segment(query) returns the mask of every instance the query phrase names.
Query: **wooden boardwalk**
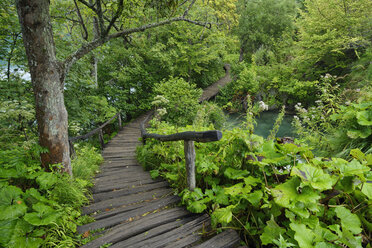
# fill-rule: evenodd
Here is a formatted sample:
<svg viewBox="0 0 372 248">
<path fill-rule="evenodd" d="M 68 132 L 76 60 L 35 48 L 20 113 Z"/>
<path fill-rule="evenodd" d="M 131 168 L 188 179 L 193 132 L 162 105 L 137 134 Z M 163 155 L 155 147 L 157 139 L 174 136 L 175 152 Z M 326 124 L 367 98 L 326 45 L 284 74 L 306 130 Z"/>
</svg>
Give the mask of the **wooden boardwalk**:
<svg viewBox="0 0 372 248">
<path fill-rule="evenodd" d="M 124 127 L 106 146 L 103 152 L 104 162 L 101 168 L 101 172 L 95 177 L 95 185 L 92 190 L 94 201 L 83 209 L 83 214 L 88 214 L 95 218 L 94 222 L 78 227 L 78 232 L 87 235 L 101 235 L 97 238 L 81 247 L 99 247 L 106 244 L 113 244 L 109 247 L 152 247 L 167 247 L 171 248 L 184 247 L 237 247 L 241 240 L 235 231 L 227 230 L 211 238 L 204 235 L 209 229 L 210 219 L 207 214 L 192 214 L 179 205 L 179 197 L 174 194 L 165 181 L 151 179 L 149 173 L 143 170 L 136 160 L 135 153 L 136 147 L 140 142 L 140 124 L 146 116 L 142 116 Z"/>
<path fill-rule="evenodd" d="M 226 63 L 224 67 L 226 72 L 225 76 L 220 79 L 216 82 L 204 89 L 203 92 L 202 96 L 199 99 L 200 102 L 206 101 L 217 95 L 220 89 L 232 81 L 232 79 L 230 75 L 230 65 Z"/>
</svg>

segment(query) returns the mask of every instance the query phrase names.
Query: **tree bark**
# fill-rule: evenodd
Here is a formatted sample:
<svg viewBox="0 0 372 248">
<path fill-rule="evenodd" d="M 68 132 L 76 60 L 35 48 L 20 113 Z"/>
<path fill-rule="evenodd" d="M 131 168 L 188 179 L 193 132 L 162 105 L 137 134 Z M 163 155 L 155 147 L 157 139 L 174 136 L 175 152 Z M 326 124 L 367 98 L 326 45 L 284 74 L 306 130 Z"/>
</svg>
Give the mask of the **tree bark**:
<svg viewBox="0 0 372 248">
<path fill-rule="evenodd" d="M 64 69 L 61 63 L 57 60 L 49 11 L 49 0 L 16 0 L 17 10 L 20 23 L 22 30 L 24 44 L 26 51 L 34 91 L 36 115 L 38 126 L 40 146 L 48 148 L 49 152 L 41 154 L 41 162 L 43 167 L 48 171 L 51 164 L 63 163 L 63 171 L 71 174 L 71 166 L 69 153 L 68 132 L 68 117 L 64 102 L 63 91 L 64 73 Z"/>
</svg>

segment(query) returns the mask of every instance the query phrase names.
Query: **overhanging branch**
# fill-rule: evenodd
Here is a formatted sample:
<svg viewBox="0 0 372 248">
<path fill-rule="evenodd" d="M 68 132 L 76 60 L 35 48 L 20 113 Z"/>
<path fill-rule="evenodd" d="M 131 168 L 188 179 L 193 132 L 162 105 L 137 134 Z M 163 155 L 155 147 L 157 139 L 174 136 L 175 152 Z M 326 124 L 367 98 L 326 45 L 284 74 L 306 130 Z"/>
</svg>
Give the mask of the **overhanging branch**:
<svg viewBox="0 0 372 248">
<path fill-rule="evenodd" d="M 205 27 L 210 28 L 211 23 L 205 23 L 192 20 L 188 19 L 183 16 L 179 16 L 181 17 L 177 17 L 169 19 L 154 23 L 144 25 L 139 27 L 122 30 L 122 31 L 96 39 L 90 42 L 85 44 L 71 55 L 67 57 L 63 63 L 64 75 L 67 75 L 68 71 L 75 62 L 89 53 L 93 50 L 102 45 L 108 41 L 112 39 L 128 35 L 133 33 L 140 32 L 153 28 L 176 22 L 182 21 Z"/>
</svg>

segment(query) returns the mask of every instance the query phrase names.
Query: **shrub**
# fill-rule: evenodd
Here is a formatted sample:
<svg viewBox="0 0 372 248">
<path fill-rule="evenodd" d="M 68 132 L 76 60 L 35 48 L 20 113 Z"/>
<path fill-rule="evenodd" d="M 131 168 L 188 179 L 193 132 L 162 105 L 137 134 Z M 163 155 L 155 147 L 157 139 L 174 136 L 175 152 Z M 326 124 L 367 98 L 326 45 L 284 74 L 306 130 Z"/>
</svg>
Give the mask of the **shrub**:
<svg viewBox="0 0 372 248">
<path fill-rule="evenodd" d="M 154 89 L 155 94 L 162 96 L 167 100 L 160 103 L 157 107 L 161 108 L 166 109 L 166 114 L 164 114 L 163 119 L 164 120 L 177 125 L 186 124 L 191 124 L 197 112 L 198 106 L 199 106 L 198 101 L 202 93 L 201 89 L 197 89 L 195 85 L 187 82 L 182 78 L 175 78 L 171 77 L 169 80 L 165 80 L 155 86 Z"/>
</svg>

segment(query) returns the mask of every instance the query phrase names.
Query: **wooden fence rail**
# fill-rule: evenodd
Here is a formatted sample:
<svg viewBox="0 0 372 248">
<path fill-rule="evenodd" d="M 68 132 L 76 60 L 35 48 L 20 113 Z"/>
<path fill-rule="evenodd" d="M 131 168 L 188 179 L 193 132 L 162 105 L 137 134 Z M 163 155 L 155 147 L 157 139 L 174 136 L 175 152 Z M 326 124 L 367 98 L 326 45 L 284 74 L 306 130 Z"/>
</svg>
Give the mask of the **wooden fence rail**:
<svg viewBox="0 0 372 248">
<path fill-rule="evenodd" d="M 164 142 L 171 141 L 177 141 L 184 140 L 184 145 L 185 161 L 187 177 L 187 182 L 189 190 L 193 191 L 196 187 L 195 172 L 195 159 L 196 155 L 194 142 L 212 142 L 220 140 L 222 137 L 222 132 L 217 130 L 206 131 L 202 132 L 195 132 L 191 131 L 178 133 L 167 135 L 163 135 L 151 133 L 147 133 L 145 128 L 145 124 L 151 115 L 147 115 L 149 116 L 142 122 L 140 126 L 141 130 L 141 134 L 144 144 L 146 143 L 146 139 L 151 138 Z"/>
<path fill-rule="evenodd" d="M 112 117 L 104 123 L 95 129 L 91 131 L 86 134 L 79 136 L 73 137 L 69 137 L 70 156 L 75 156 L 76 154 L 74 149 L 73 142 L 78 140 L 87 139 L 94 135 L 94 134 L 98 133 L 101 147 L 103 149 L 105 145 L 104 143 L 103 132 L 103 128 L 109 124 L 116 118 L 118 119 L 118 122 L 119 130 L 122 128 L 121 115 L 119 111 L 117 114 Z"/>
</svg>

